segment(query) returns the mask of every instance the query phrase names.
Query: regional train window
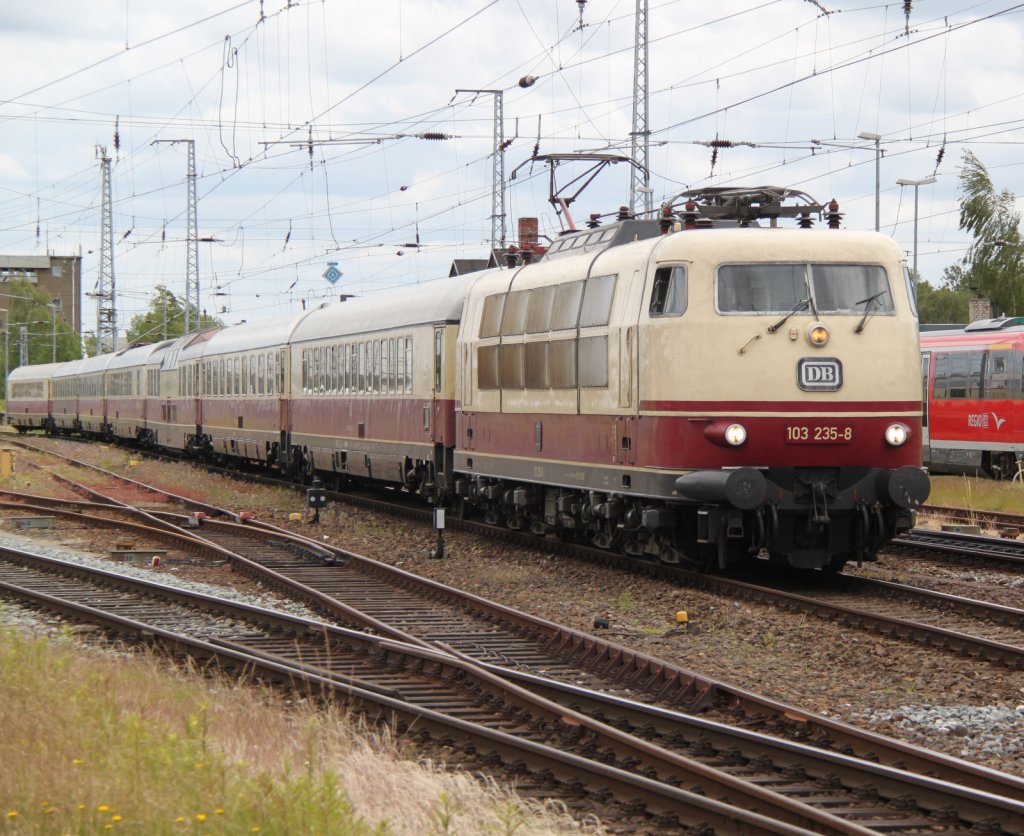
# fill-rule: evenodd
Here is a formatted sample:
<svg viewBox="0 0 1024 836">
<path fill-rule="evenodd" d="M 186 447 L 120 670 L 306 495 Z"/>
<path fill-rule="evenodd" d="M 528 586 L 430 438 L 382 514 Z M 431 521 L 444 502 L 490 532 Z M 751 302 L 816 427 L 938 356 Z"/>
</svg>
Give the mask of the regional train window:
<svg viewBox="0 0 1024 836">
<path fill-rule="evenodd" d="M 579 321 L 580 327 L 608 325 L 616 280 L 616 275 L 604 275 L 590 278 L 586 281 Z"/>
<path fill-rule="evenodd" d="M 389 392 L 396 393 L 400 388 L 398 366 L 399 359 L 396 338 L 390 338 L 389 363 Z"/>
<path fill-rule="evenodd" d="M 949 383 L 948 377 L 949 373 L 949 353 L 934 353 L 932 360 L 934 367 L 934 398 L 937 400 L 949 399 L 948 387 Z"/>
<path fill-rule="evenodd" d="M 261 353 L 258 358 L 257 384 L 258 394 L 262 395 L 265 394 L 265 357 Z M 309 388 L 312 389 L 313 381 L 313 370 L 307 367 Z"/>
<path fill-rule="evenodd" d="M 551 330 L 562 330 L 577 327 L 584 283 L 582 280 L 557 285 L 555 299 L 551 317 Z"/>
<path fill-rule="evenodd" d="M 551 316 L 555 298 L 556 288 L 555 284 L 544 287 L 536 288 L 530 291 L 525 326 L 525 333 L 533 334 L 545 332 L 550 329 Z"/>
<path fill-rule="evenodd" d="M 491 295 L 485 298 L 479 335 L 481 338 L 499 336 L 505 300 L 505 294 L 500 293 Z"/>
<path fill-rule="evenodd" d="M 1010 398 L 1011 360 L 1011 353 L 1007 351 L 991 351 L 986 353 L 984 365 L 984 373 L 982 397 L 997 400 Z"/>
<path fill-rule="evenodd" d="M 656 269 L 649 307 L 649 315 L 653 317 L 660 316 L 679 316 L 686 310 L 687 302 L 687 273 L 685 266 L 671 266 Z"/>
</svg>

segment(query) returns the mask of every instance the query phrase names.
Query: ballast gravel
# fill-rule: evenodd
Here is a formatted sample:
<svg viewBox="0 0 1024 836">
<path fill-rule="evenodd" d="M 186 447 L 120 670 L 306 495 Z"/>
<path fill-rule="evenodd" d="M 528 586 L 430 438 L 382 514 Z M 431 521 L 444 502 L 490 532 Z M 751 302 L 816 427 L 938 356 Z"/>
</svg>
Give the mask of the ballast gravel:
<svg viewBox="0 0 1024 836">
<path fill-rule="evenodd" d="M 313 525 L 300 490 L 284 503 L 277 497 L 269 507 L 256 488 L 246 488 L 252 503 L 233 510 L 251 510 L 261 519 L 583 632 L 596 633 L 620 645 L 807 711 L 864 727 L 882 734 L 1024 778 L 1024 671 L 1015 670 L 756 603 L 739 601 L 614 569 L 481 538 L 449 529 L 445 534 L 445 559 L 432 559 L 439 537 L 431 526 L 336 503 L 320 513 L 320 524 Z M 151 570 L 108 561 L 102 554 L 112 535 L 63 525 L 59 531 L 34 530 L 29 537 L 0 530 L 0 542 L 29 542 L 39 553 L 67 559 L 91 560 L 107 568 L 316 619 L 304 608 L 280 599 L 258 584 L 223 567 L 188 565 Z M 990 572 L 945 570 L 923 561 L 886 554 L 860 571 L 875 577 L 941 588 L 945 591 L 1021 607 L 1019 579 Z M 0 621 L 26 629 L 58 632 L 57 622 L 0 601 Z M 172 483 L 181 483 L 180 465 L 169 465 Z M 193 481 L 201 486 L 209 477 L 197 476 Z M 146 479 L 160 483 L 149 471 Z"/>
</svg>

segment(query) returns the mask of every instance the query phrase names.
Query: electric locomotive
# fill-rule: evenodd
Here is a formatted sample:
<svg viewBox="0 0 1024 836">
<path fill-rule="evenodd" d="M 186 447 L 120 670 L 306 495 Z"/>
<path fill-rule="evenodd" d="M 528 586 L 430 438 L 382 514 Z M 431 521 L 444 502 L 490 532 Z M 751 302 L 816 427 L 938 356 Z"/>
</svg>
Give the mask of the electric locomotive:
<svg viewBox="0 0 1024 836">
<path fill-rule="evenodd" d="M 540 263 L 480 275 L 468 293 L 458 341 L 460 375 L 454 501 L 483 509 L 490 519 L 676 563 L 723 568 L 765 558 L 798 567 L 838 570 L 849 560 L 873 560 L 884 542 L 913 524 L 916 508 L 928 497 L 928 480 L 920 466 L 921 399 L 914 290 L 903 256 L 892 240 L 876 233 L 838 231 L 838 206 L 828 207 L 829 229 L 779 229 L 776 220 L 789 212 L 808 228 L 811 203 L 785 208 L 781 199 L 797 193 L 768 188 L 751 191 L 713 190 L 700 207 L 689 193 L 681 213 L 667 203 L 660 223 L 630 221 L 569 234 L 556 242 Z M 767 217 L 771 227 L 754 228 L 751 222 Z"/>
</svg>

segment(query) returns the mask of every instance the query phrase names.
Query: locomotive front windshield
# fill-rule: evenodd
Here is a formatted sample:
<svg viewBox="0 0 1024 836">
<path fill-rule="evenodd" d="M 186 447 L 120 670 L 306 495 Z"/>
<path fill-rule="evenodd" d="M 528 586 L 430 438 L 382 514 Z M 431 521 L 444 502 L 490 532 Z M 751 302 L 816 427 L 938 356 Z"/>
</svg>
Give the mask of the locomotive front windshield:
<svg viewBox="0 0 1024 836">
<path fill-rule="evenodd" d="M 752 264 L 722 265 L 717 272 L 716 303 L 720 313 L 787 313 L 802 306 L 819 313 L 862 315 L 869 310 L 873 314 L 893 313 L 894 306 L 886 271 L 881 266 L 851 264 L 760 263 Z"/>
</svg>

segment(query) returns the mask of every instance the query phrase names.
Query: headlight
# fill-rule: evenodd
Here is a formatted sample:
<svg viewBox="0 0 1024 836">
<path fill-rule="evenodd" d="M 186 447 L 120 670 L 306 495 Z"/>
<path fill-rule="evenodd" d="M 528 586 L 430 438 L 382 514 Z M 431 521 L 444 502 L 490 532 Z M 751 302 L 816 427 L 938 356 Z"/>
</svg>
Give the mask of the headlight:
<svg viewBox="0 0 1024 836">
<path fill-rule="evenodd" d="M 906 443 L 910 436 L 910 431 L 909 427 L 901 423 L 893 423 L 886 428 L 885 435 L 885 439 L 888 444 L 893 447 L 899 447 Z"/>
<path fill-rule="evenodd" d="M 812 346 L 819 347 L 825 346 L 830 341 L 830 331 L 823 323 L 814 323 L 808 327 L 807 336 L 808 341 Z"/>
<path fill-rule="evenodd" d="M 747 436 L 747 432 L 744 426 L 740 424 L 731 424 L 725 430 L 724 436 L 726 441 L 733 446 L 741 446 L 746 440 Z"/>
</svg>

